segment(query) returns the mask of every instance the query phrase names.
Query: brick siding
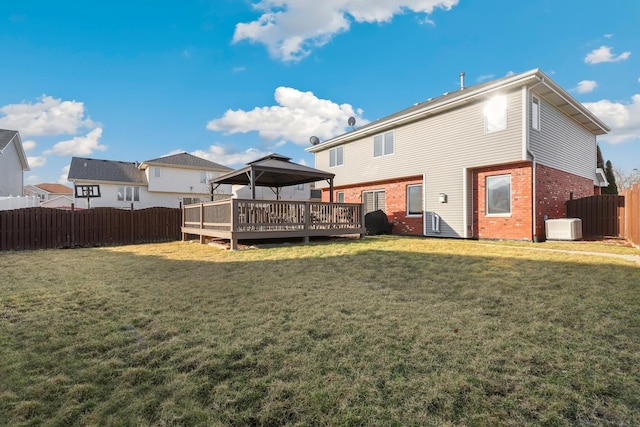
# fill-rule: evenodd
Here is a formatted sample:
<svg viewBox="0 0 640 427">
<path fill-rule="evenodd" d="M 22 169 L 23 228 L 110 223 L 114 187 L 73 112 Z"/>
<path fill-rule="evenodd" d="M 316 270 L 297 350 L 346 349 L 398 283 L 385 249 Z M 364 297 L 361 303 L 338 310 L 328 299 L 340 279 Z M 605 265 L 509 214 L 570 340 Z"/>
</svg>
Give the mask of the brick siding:
<svg viewBox="0 0 640 427">
<path fill-rule="evenodd" d="M 358 186 L 342 187 L 334 187 L 334 200 L 337 200 L 336 192 L 344 192 L 344 203 L 363 203 L 362 196 L 363 191 L 380 190 L 385 190 L 385 211 L 390 222 L 394 223 L 393 230 L 393 234 L 418 235 L 422 235 L 423 231 L 423 227 L 422 216 L 407 216 L 407 212 L 406 194 L 408 185 L 422 184 L 422 176 L 418 177 L 411 177 L 388 181 L 373 183 L 366 183 Z M 329 189 L 322 189 L 322 201 L 329 202 Z"/>
</svg>

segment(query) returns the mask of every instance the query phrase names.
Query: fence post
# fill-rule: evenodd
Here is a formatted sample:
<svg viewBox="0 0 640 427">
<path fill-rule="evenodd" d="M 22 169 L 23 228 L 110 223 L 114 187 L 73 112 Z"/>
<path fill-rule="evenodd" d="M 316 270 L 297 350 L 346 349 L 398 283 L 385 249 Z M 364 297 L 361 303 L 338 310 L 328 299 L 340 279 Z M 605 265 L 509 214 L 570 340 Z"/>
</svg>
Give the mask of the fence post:
<svg viewBox="0 0 640 427">
<path fill-rule="evenodd" d="M 70 247 L 76 246 L 75 245 L 75 205 L 73 202 L 71 205 L 71 212 L 70 216 L 71 226 L 71 233 L 70 240 L 68 243 Z"/>
<path fill-rule="evenodd" d="M 131 225 L 130 235 L 131 243 L 135 243 L 134 236 L 135 238 L 134 231 L 134 206 L 133 202 L 131 202 L 130 209 L 131 214 L 130 215 L 130 227 Z"/>
</svg>

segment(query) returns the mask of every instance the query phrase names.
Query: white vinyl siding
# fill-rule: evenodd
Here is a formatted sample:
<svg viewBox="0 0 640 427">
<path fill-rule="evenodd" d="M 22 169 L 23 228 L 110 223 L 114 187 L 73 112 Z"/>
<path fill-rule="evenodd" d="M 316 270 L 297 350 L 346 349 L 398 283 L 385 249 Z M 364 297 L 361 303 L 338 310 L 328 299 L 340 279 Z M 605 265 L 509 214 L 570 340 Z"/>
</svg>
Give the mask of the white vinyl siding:
<svg viewBox="0 0 640 427">
<path fill-rule="evenodd" d="M 589 179 L 595 179 L 596 160 L 596 137 L 582 126 L 546 102 L 544 98 L 540 98 L 540 115 L 541 123 L 539 132 L 530 132 L 530 149 L 535 155 L 538 163 L 574 174 Z"/>
<path fill-rule="evenodd" d="M 505 131 L 489 133 L 484 132 L 484 98 L 456 109 L 394 129 L 395 143 L 395 153 L 391 156 L 384 156 L 373 160 L 371 156 L 371 136 L 343 145 L 345 154 L 349 160 L 348 167 L 335 169 L 334 186 L 341 186 L 377 182 L 405 177 L 424 176 L 423 202 L 429 215 L 431 206 L 441 218 L 439 237 L 464 237 L 463 191 L 465 179 L 470 194 L 471 182 L 470 173 L 465 177 L 462 171 L 490 165 L 522 161 L 522 127 L 516 124 L 522 123 L 522 91 L 518 89 L 507 94 L 507 111 L 509 127 Z M 315 167 L 322 170 L 329 170 L 329 149 L 316 153 Z M 448 195 L 448 202 L 442 205 L 437 199 L 440 192 Z M 327 188 L 328 184 L 318 181 L 316 188 Z M 426 235 L 436 235 L 428 229 Z M 471 206 L 470 198 L 466 203 Z M 471 221 L 467 219 L 466 223 L 470 225 Z"/>
</svg>

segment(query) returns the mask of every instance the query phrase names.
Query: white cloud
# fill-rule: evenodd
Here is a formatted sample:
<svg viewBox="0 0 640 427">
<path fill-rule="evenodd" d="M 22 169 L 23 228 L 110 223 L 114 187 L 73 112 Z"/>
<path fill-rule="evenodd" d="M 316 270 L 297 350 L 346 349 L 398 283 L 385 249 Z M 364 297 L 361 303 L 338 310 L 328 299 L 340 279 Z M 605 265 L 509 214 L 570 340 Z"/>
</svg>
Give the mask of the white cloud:
<svg viewBox="0 0 640 427">
<path fill-rule="evenodd" d="M 84 103 L 75 101 L 64 101 L 49 96 L 43 95 L 38 103 L 31 103 L 10 104 L 0 108 L 0 128 L 15 129 L 23 135 L 51 135 L 74 134 L 82 127 L 91 128 L 95 125 L 89 118 L 85 118 Z"/>
<path fill-rule="evenodd" d="M 256 149 L 257 148 L 250 148 L 244 151 L 228 151 L 228 149 L 220 145 L 212 145 L 205 151 L 201 150 L 197 150 L 191 153 L 191 154 L 229 167 L 242 166 L 249 162 L 253 161 L 260 158 L 272 153 Z"/>
<path fill-rule="evenodd" d="M 262 138 L 273 140 L 281 138 L 303 146 L 309 144 L 309 139 L 313 134 L 323 140 L 344 133 L 350 116 L 356 117 L 359 126 L 369 122 L 362 118 L 362 110 L 355 111 L 351 105 L 347 104 L 340 105 L 328 100 L 320 99 L 311 92 L 303 92 L 289 87 L 278 87 L 275 92 L 275 99 L 278 105 L 267 107 L 257 107 L 250 111 L 236 110 L 228 110 L 222 118 L 212 120 L 206 125 L 209 130 L 220 131 L 230 134 L 257 131 Z"/>
<path fill-rule="evenodd" d="M 39 176 L 30 174 L 30 175 L 25 176 L 25 184 L 34 185 L 42 182 Z"/>
<path fill-rule="evenodd" d="M 578 83 L 578 84 L 576 88 L 577 92 L 582 94 L 585 93 L 589 93 L 593 91 L 597 86 L 597 82 L 592 80 L 583 80 Z"/>
<path fill-rule="evenodd" d="M 28 156 L 27 159 L 28 159 L 28 163 L 30 168 L 35 168 L 40 167 L 46 164 L 46 157 L 42 156 Z"/>
<path fill-rule="evenodd" d="M 606 62 L 617 62 L 625 60 L 629 58 L 632 52 L 628 51 L 624 52 L 618 55 L 614 55 L 611 51 L 612 47 L 604 46 L 604 45 L 596 49 L 591 52 L 585 57 L 584 62 L 588 64 L 594 64 Z"/>
<path fill-rule="evenodd" d="M 61 184 L 68 185 L 69 183 L 68 178 L 68 174 L 70 167 L 70 165 L 67 165 L 62 168 L 62 173 L 58 179 L 58 181 L 57 182 Z"/>
<path fill-rule="evenodd" d="M 640 94 L 635 94 L 632 98 L 630 103 L 613 102 L 608 100 L 602 100 L 595 102 L 582 104 L 608 125 L 612 129 L 610 133 L 598 138 L 614 144 L 631 140 L 640 140 Z"/>
<path fill-rule="evenodd" d="M 96 128 L 88 133 L 86 136 L 75 137 L 70 140 L 62 141 L 54 145 L 51 149 L 44 152 L 45 155 L 54 154 L 60 156 L 84 156 L 92 154 L 95 151 L 106 151 L 107 146 L 99 144 L 99 140 L 102 135 L 102 128 Z"/>
<path fill-rule="evenodd" d="M 28 140 L 22 142 L 23 147 L 26 152 L 33 150 L 36 146 L 38 144 L 34 141 L 32 140 Z"/>
<path fill-rule="evenodd" d="M 449 10 L 460 0 L 324 0 L 320 1 L 298 0 L 258 0 L 252 7 L 262 14 L 257 20 L 247 23 L 237 23 L 232 42 L 247 40 L 266 45 L 271 55 L 284 61 L 298 61 L 309 55 L 312 48 L 321 46 L 329 42 L 334 35 L 349 30 L 352 21 L 359 23 L 377 23 L 390 22 L 394 16 L 408 11 L 429 15 L 437 8 Z M 426 16 L 424 22 L 434 23 Z"/>
</svg>

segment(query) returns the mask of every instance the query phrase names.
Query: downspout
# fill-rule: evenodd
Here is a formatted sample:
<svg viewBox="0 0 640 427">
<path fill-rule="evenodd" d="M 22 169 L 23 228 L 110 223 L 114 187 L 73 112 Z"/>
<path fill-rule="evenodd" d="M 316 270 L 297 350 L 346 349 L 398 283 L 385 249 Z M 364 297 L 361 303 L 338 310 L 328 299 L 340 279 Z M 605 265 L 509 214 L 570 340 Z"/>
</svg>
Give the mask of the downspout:
<svg viewBox="0 0 640 427">
<path fill-rule="evenodd" d="M 530 91 L 538 85 L 544 84 L 544 78 L 539 78 L 539 82 L 529 88 L 524 87 L 525 97 L 524 101 L 525 105 L 524 112 L 525 117 L 523 129 L 524 128 L 523 132 L 525 139 L 525 148 L 527 155 L 531 157 L 532 163 L 532 234 L 534 242 L 539 242 L 537 234 L 537 191 L 536 193 L 537 185 L 537 176 L 536 171 L 537 167 L 536 156 L 530 149 L 530 125 L 529 121 L 530 111 L 529 107 L 530 103 Z M 542 105 L 539 105 L 540 110 L 538 114 L 541 114 Z"/>
<path fill-rule="evenodd" d="M 426 173 L 423 173 L 422 186 L 422 193 L 423 205 L 422 209 L 423 211 L 423 235 L 427 237 L 427 213 L 426 192 Z"/>
</svg>

